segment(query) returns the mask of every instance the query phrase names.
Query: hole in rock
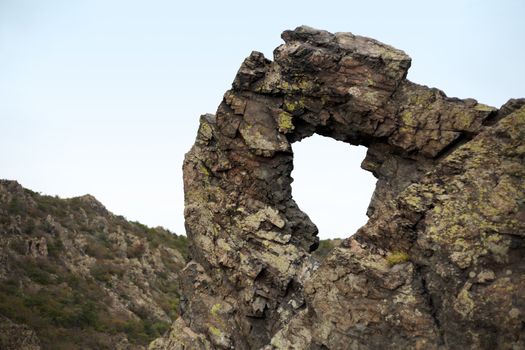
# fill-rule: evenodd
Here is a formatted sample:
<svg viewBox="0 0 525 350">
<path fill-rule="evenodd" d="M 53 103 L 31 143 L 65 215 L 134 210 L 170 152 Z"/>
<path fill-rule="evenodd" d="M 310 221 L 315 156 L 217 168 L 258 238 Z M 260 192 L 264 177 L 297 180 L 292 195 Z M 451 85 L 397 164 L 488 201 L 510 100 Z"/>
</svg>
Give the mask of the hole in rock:
<svg viewBox="0 0 525 350">
<path fill-rule="evenodd" d="M 366 148 L 362 146 L 355 146 L 326 137 L 315 135 L 293 144 L 294 164 L 292 189 L 293 197 L 302 211 L 306 213 L 319 228 L 319 239 L 338 238 L 346 238 L 352 235 L 363 225 L 367 222 L 366 212 L 375 187 L 376 179 L 371 173 L 361 169 L 360 165 L 366 154 Z"/>
</svg>

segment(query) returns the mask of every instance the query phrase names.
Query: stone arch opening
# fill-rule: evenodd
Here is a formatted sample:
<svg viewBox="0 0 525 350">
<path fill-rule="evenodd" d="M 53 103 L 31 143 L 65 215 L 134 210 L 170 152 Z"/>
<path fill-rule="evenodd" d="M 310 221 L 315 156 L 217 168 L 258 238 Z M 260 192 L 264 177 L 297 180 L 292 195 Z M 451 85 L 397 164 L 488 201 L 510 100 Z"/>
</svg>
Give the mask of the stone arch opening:
<svg viewBox="0 0 525 350">
<path fill-rule="evenodd" d="M 325 136 L 348 144 L 367 146 L 367 154 L 362 163 L 363 169 L 371 172 L 378 180 L 368 211 L 371 220 L 340 249 L 350 249 L 349 255 L 333 260 L 329 259 L 320 266 L 330 271 L 330 285 L 319 284 L 321 294 L 328 294 L 334 281 L 340 278 L 334 271 L 341 266 L 369 272 L 371 277 L 385 280 L 385 292 L 405 284 L 406 278 L 391 279 L 385 264 L 385 251 L 410 251 L 416 242 L 417 230 L 425 228 L 421 220 L 433 192 L 423 184 L 419 189 L 412 187 L 453 148 L 477 134 L 496 113 L 494 109 L 471 100 L 450 99 L 442 91 L 411 83 L 405 79 L 411 60 L 405 53 L 375 40 L 346 33 L 333 34 L 305 27 L 282 33 L 285 43 L 274 51 L 274 61 L 267 60 L 261 53 L 253 52 L 242 64 L 230 90 L 226 92 L 216 114 L 202 116 L 195 144 L 186 156 L 184 164 L 185 220 L 192 260 L 182 273 L 183 314 L 177 328 L 191 327 L 198 340 L 222 349 L 237 348 L 242 349 L 261 348 L 266 345 L 297 316 L 304 315 L 315 289 L 306 290 L 319 264 L 309 253 L 318 246 L 317 228 L 292 198 L 293 143 L 315 134 Z M 391 336 L 405 336 L 389 324 L 378 323 L 378 335 L 391 328 Z M 417 295 L 422 306 L 429 296 Z M 412 272 L 417 280 L 426 272 L 422 271 Z M 424 321 L 432 323 L 432 313 L 427 313 Z M 445 168 L 443 172 L 454 171 L 454 163 Z M 427 285 L 422 282 L 414 290 L 424 290 Z M 352 334 L 361 334 L 357 325 Z M 370 300 L 372 308 L 377 306 L 376 300 Z M 347 309 L 355 304 L 348 300 Z M 340 344 L 348 344 L 345 337 Z"/>
<path fill-rule="evenodd" d="M 366 155 L 366 148 L 362 146 L 355 146 L 317 135 L 312 136 L 292 144 L 294 159 L 292 175 L 292 195 L 302 211 L 308 214 L 319 230 L 319 239 L 347 238 L 352 235 L 368 221 L 366 213 L 375 188 L 376 180 L 372 173 L 361 169 L 360 165 Z"/>
</svg>

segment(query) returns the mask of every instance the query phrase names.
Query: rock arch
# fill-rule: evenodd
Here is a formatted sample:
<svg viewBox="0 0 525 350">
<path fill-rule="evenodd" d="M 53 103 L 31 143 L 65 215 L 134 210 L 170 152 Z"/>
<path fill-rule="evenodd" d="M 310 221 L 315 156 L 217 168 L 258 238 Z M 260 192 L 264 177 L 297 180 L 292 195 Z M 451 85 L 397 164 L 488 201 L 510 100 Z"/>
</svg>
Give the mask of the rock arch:
<svg viewBox="0 0 525 350">
<path fill-rule="evenodd" d="M 514 144 L 523 145 L 523 132 L 498 121 L 523 105 L 521 100 L 513 101 L 500 111 L 472 100 L 449 99 L 442 91 L 406 81 L 411 59 L 403 52 L 375 40 L 346 33 L 330 33 L 304 26 L 281 34 L 285 42 L 275 50 L 273 62 L 254 51 L 241 65 L 231 90 L 227 91 L 215 115 L 202 115 L 196 142 L 185 158 L 184 171 L 186 229 L 190 240 L 192 260 L 183 271 L 181 316 L 169 336 L 152 344 L 151 348 L 182 349 L 184 344 L 199 348 L 249 349 L 262 348 L 432 348 L 478 344 L 523 344 L 519 321 L 505 320 L 507 329 L 478 315 L 523 315 L 523 292 L 507 291 L 485 303 L 473 299 L 476 278 L 490 280 L 490 287 L 500 292 L 500 273 L 511 265 L 523 267 L 508 251 L 523 252 L 523 236 L 515 233 L 524 225 L 512 200 L 501 199 L 508 213 L 500 223 L 482 215 L 475 222 L 490 226 L 483 235 L 474 233 L 476 224 L 459 234 L 460 216 L 475 211 L 462 206 L 466 200 L 477 206 L 484 196 L 467 197 L 444 181 L 479 190 L 486 183 L 477 183 L 474 176 L 484 162 L 490 162 L 486 145 L 496 139 L 494 130 L 501 127 Z M 361 166 L 379 178 L 370 206 L 370 221 L 351 239 L 333 253 L 321 267 L 309 254 L 318 245 L 317 228 L 292 200 L 290 183 L 293 160 L 290 144 L 315 133 L 369 148 Z M 501 146 L 493 156 L 508 160 L 519 175 L 507 181 L 501 191 L 513 190 L 523 197 L 523 166 Z M 511 268 L 510 278 L 524 287 L 523 273 Z M 401 261 L 388 261 L 393 252 L 399 252 Z M 507 305 L 498 312 L 491 302 Z M 477 288 L 475 292 L 490 295 L 490 291 Z M 480 156 L 473 162 L 469 155 L 474 152 Z M 512 122 L 524 124 L 522 116 Z M 511 229 L 511 238 L 502 231 Z"/>
<path fill-rule="evenodd" d="M 321 242 L 314 255 L 318 257 L 320 252 L 325 251 L 329 246 L 338 245 L 342 239 L 349 237 L 368 221 L 367 210 L 377 180 L 372 173 L 361 168 L 361 163 L 366 155 L 367 148 L 363 146 L 356 146 L 315 134 L 292 144 L 294 165 L 292 173 L 292 196 L 302 211 L 308 215 L 318 228 L 320 241 L 328 239 L 332 242 Z"/>
</svg>

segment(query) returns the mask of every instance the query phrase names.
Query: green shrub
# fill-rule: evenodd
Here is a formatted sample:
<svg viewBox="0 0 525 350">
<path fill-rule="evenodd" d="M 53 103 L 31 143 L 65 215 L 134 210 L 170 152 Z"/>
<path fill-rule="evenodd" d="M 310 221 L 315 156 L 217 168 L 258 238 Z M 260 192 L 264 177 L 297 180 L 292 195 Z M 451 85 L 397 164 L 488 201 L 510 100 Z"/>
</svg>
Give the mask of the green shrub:
<svg viewBox="0 0 525 350">
<path fill-rule="evenodd" d="M 23 239 L 15 239 L 11 241 L 9 245 L 12 250 L 17 253 L 21 255 L 25 255 L 27 252 L 27 244 L 25 240 Z"/>
<path fill-rule="evenodd" d="M 129 321 L 126 325 L 124 330 L 128 337 L 135 342 L 139 343 L 140 344 L 145 344 L 147 343 L 149 338 L 147 333 L 146 335 L 144 330 L 144 326 L 142 321 Z"/>
<path fill-rule="evenodd" d="M 53 225 L 48 221 L 47 220 L 43 220 L 40 225 L 39 228 L 44 232 L 50 234 L 48 233 L 53 233 L 53 229 L 54 229 Z"/>
<path fill-rule="evenodd" d="M 81 284 L 83 280 L 82 280 L 76 275 L 69 272 L 65 272 L 60 275 L 58 279 L 58 283 L 65 283 L 71 288 L 74 290 L 79 289 L 80 285 Z"/>
<path fill-rule="evenodd" d="M 56 238 L 54 239 L 50 238 L 47 242 L 48 255 L 53 258 L 59 258 L 62 253 L 63 255 L 64 251 L 64 247 L 62 242 L 60 238 Z"/>
<path fill-rule="evenodd" d="M 132 245 L 127 248 L 127 257 L 130 258 L 136 258 L 138 259 L 142 257 L 145 252 L 146 248 L 144 244 L 141 242 L 136 242 L 136 243 Z"/>
<path fill-rule="evenodd" d="M 162 335 L 165 331 L 169 329 L 170 324 L 165 322 L 159 321 L 154 321 L 146 319 L 147 320 L 130 320 L 125 323 L 122 328 L 122 331 L 125 332 L 128 337 L 131 341 L 142 345 L 146 345 L 156 338 Z"/>
<path fill-rule="evenodd" d="M 320 260 L 322 260 L 328 255 L 331 250 L 340 245 L 340 244 L 342 240 L 340 239 L 327 239 L 325 240 L 320 240 L 319 245 L 319 246 L 312 254 Z"/>
<path fill-rule="evenodd" d="M 142 224 L 137 222 L 133 222 L 132 231 L 138 235 L 139 237 L 146 238 L 153 248 L 156 248 L 160 246 L 169 247 L 178 250 L 186 259 L 188 255 L 188 245 L 186 236 L 173 234 L 166 230 L 162 229 L 153 228 L 149 228 Z"/>
<path fill-rule="evenodd" d="M 107 262 L 101 262 L 97 261 L 90 269 L 91 275 L 97 280 L 101 282 L 109 282 L 113 276 L 122 277 L 125 272 L 123 268 L 115 264 Z"/>
<path fill-rule="evenodd" d="M 30 278 L 34 282 L 44 285 L 48 285 L 52 283 L 52 277 L 50 272 L 45 270 L 40 266 L 36 265 L 35 262 L 29 259 L 25 259 L 24 263 L 21 267 L 25 272 L 26 276 Z"/>
<path fill-rule="evenodd" d="M 0 283 L 0 314 L 7 317 L 15 322 L 30 324 L 35 329 L 44 325 L 45 325 L 45 321 L 40 318 L 39 315 L 34 313 L 30 308 L 25 305 L 23 296 L 18 287 L 14 284 L 10 285 L 5 283 Z"/>
<path fill-rule="evenodd" d="M 19 199 L 15 197 L 9 203 L 7 207 L 7 212 L 8 210 L 9 215 L 13 216 L 18 215 L 25 215 L 26 211 L 26 206 L 24 202 Z"/>
<path fill-rule="evenodd" d="M 66 327 L 93 327 L 96 323 L 98 319 L 96 305 L 94 301 L 84 299 L 67 290 L 61 289 L 51 289 L 41 290 L 35 293 L 29 293 L 24 295 L 24 305 L 34 311 L 43 318 L 57 326 Z"/>
<path fill-rule="evenodd" d="M 95 302 L 87 300 L 83 303 L 80 308 L 80 312 L 77 318 L 79 325 L 83 326 L 87 326 L 96 327 L 98 320 L 98 314 Z"/>
<path fill-rule="evenodd" d="M 35 199 L 38 204 L 38 208 L 41 213 L 41 217 L 45 218 L 46 216 L 50 214 L 53 216 L 59 217 L 61 218 L 67 215 L 68 208 L 67 201 L 58 197 L 58 196 L 37 195 Z"/>
<path fill-rule="evenodd" d="M 23 231 L 27 234 L 30 235 L 34 233 L 36 228 L 35 220 L 31 218 L 27 218 L 27 219 L 24 223 L 23 227 Z"/>
<path fill-rule="evenodd" d="M 87 244 L 85 249 L 85 253 L 90 256 L 94 257 L 98 259 L 110 259 L 114 257 L 114 253 L 112 251 L 109 247 L 107 242 L 98 239 L 93 237 L 87 237 Z"/>
<path fill-rule="evenodd" d="M 148 343 L 152 340 L 161 336 L 169 329 L 170 325 L 169 323 L 161 321 L 156 321 L 146 320 L 142 322 L 143 324 L 143 328 L 144 332 L 148 337 Z"/>
</svg>

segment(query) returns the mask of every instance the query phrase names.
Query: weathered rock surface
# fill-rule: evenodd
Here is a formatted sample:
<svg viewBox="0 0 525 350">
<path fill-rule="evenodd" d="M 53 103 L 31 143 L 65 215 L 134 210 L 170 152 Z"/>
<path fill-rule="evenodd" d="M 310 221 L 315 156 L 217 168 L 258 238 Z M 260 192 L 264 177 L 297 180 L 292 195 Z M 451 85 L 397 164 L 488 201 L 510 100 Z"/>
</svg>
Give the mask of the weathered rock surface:
<svg viewBox="0 0 525 350">
<path fill-rule="evenodd" d="M 0 180 L 0 349 L 24 350 L 29 349 L 144 349 L 149 342 L 163 333 L 177 316 L 178 294 L 178 274 L 186 263 L 184 255 L 185 240 L 159 228 L 153 229 L 112 214 L 92 196 L 63 199 L 40 195 L 24 188 L 14 181 Z"/>
<path fill-rule="evenodd" d="M 369 38 L 302 27 L 281 34 L 285 42 L 274 51 L 274 62 L 255 51 L 244 61 L 215 115 L 202 115 L 197 140 L 184 161 L 184 178 L 186 201 L 185 218 L 192 260 L 183 271 L 182 316 L 165 337 L 154 342 L 151 349 L 467 349 L 525 349 L 525 243 L 525 100 L 512 100 L 499 110 L 468 99 L 449 98 L 441 91 L 405 80 L 411 59 L 403 52 Z M 368 209 L 369 222 L 319 264 L 310 254 L 318 246 L 317 229 L 291 198 L 293 157 L 291 144 L 315 133 L 369 148 L 361 167 L 378 177 L 377 187 Z"/>
</svg>

